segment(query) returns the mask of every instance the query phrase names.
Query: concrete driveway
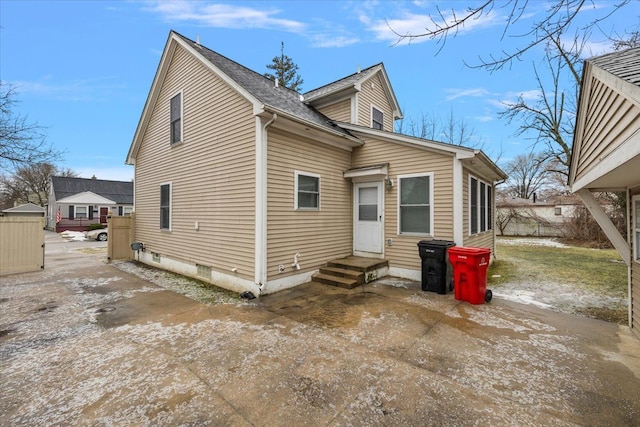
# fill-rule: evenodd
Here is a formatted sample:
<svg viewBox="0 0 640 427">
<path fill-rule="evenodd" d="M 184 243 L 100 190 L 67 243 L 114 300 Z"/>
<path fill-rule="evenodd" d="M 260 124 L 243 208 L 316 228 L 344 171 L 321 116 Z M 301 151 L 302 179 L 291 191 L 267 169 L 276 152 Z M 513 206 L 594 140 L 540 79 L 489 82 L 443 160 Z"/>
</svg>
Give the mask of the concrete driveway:
<svg viewBox="0 0 640 427">
<path fill-rule="evenodd" d="M 417 283 L 386 278 L 351 291 L 313 283 L 246 303 L 206 305 L 165 289 L 104 263 L 104 251 L 97 242 L 62 243 L 56 234 L 47 235 L 47 268 L 42 272 L 0 277 L 0 425 L 231 425 L 235 426 L 314 425 L 519 425 L 638 425 L 640 421 L 640 342 L 624 327 L 596 320 L 551 312 L 494 298 L 490 305 L 474 306 L 456 301 L 453 296 L 421 292 Z"/>
</svg>

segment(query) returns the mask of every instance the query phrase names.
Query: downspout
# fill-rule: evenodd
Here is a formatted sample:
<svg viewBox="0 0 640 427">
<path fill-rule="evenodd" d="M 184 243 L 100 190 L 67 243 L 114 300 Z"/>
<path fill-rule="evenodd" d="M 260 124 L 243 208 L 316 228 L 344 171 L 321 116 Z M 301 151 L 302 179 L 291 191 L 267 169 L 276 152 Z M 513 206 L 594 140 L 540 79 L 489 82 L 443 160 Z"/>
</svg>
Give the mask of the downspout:
<svg viewBox="0 0 640 427">
<path fill-rule="evenodd" d="M 267 128 L 277 120 L 277 115 L 273 113 L 271 119 L 262 125 L 262 118 L 256 117 L 256 124 L 258 135 L 256 139 L 255 196 L 255 227 L 254 280 L 259 289 L 259 293 L 262 293 L 267 281 L 267 139 Z"/>
<path fill-rule="evenodd" d="M 638 242 L 633 241 L 632 233 L 633 227 L 630 220 L 633 207 L 632 206 L 631 188 L 627 187 L 626 194 L 626 212 L 627 234 L 627 241 L 630 246 L 630 254 L 631 260 L 633 260 L 633 256 L 631 244 L 632 240 L 634 245 L 638 245 Z M 633 301 L 631 279 L 632 281 L 632 265 L 630 261 L 627 268 L 628 278 L 627 282 L 628 292 L 628 296 L 627 300 L 628 308 L 628 324 L 629 328 L 633 328 Z"/>
</svg>

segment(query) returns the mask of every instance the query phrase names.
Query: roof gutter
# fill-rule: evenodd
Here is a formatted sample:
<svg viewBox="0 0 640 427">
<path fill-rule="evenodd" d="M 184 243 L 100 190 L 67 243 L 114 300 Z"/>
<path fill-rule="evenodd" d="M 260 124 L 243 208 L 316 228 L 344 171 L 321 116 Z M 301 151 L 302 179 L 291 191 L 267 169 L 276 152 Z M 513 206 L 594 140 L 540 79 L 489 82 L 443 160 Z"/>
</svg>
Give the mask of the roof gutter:
<svg viewBox="0 0 640 427">
<path fill-rule="evenodd" d="M 318 130 L 330 133 L 334 136 L 349 140 L 352 143 L 357 146 L 364 145 L 364 142 L 353 136 L 345 133 L 336 131 L 328 127 L 322 127 L 316 123 L 312 122 L 300 117 L 289 114 L 281 110 L 271 106 L 267 105 L 263 105 L 262 110 L 290 120 L 298 122 Z M 335 125 L 337 127 L 343 129 L 341 126 Z"/>
</svg>

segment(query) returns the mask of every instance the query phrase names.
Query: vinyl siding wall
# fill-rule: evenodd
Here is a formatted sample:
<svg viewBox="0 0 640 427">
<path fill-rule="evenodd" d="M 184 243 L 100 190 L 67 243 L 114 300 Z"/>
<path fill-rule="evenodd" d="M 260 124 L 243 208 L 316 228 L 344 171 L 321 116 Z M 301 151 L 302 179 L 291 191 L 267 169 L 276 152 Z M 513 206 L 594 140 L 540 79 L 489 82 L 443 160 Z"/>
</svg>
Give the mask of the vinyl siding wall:
<svg viewBox="0 0 640 427">
<path fill-rule="evenodd" d="M 463 225 L 464 247 L 470 247 L 487 248 L 491 249 L 492 259 L 495 255 L 495 240 L 494 236 L 496 207 L 495 209 L 495 188 L 493 182 L 467 169 L 463 169 Z M 487 231 L 470 235 L 470 200 L 469 191 L 470 175 L 488 184 L 492 185 L 492 216 L 491 221 L 492 225 L 492 229 Z"/>
<path fill-rule="evenodd" d="M 145 243 L 147 250 L 187 263 L 198 263 L 226 273 L 237 267 L 237 277 L 254 281 L 255 121 L 250 103 L 238 94 L 182 49 L 177 47 L 148 127 L 136 159 L 135 179 L 136 213 L 136 239 Z M 183 143 L 170 147 L 169 100 L 182 90 L 183 114 Z M 160 184 L 172 183 L 171 231 L 161 231 L 159 222 Z"/>
<path fill-rule="evenodd" d="M 329 105 L 325 106 L 318 109 L 321 113 L 333 120 L 340 121 L 348 123 L 352 123 L 351 112 L 351 98 Z"/>
<path fill-rule="evenodd" d="M 592 102 L 586 112 L 582 144 L 580 148 L 576 181 L 588 172 L 620 145 L 635 131 L 640 127 L 640 109 L 631 102 L 618 94 L 597 79 L 592 78 L 589 89 Z"/>
<path fill-rule="evenodd" d="M 640 242 L 635 242 L 632 236 L 631 240 L 631 246 L 632 259 L 631 264 L 631 300 L 629 303 L 631 307 L 631 327 L 635 334 L 640 338 L 640 261 L 634 260 L 633 254 L 635 254 L 635 249 L 636 245 L 640 245 Z M 633 224 L 635 224 L 635 220 L 634 216 L 635 212 L 631 208 L 631 214 L 629 218 L 629 224 L 632 224 L 632 231 L 631 235 L 636 236 L 633 232 Z M 640 194 L 640 187 L 631 192 L 631 196 L 628 200 L 632 200 L 632 196 Z"/>
<path fill-rule="evenodd" d="M 267 264 L 268 278 L 272 280 L 284 278 L 294 273 L 302 273 L 317 269 L 330 260 L 351 255 L 352 251 L 352 211 L 351 182 L 343 177 L 343 172 L 351 166 L 351 152 L 338 148 L 290 134 L 271 126 L 268 130 L 268 191 Z M 320 211 L 296 211 L 294 205 L 295 171 L 320 175 Z M 295 271 L 291 268 L 294 255 L 299 252 L 301 270 Z M 286 268 L 284 273 L 278 273 L 278 267 L 282 263 Z"/>
<path fill-rule="evenodd" d="M 361 90 L 358 95 L 358 123 L 360 126 L 371 127 L 372 122 L 371 115 L 371 106 L 373 105 L 379 110 L 383 112 L 383 130 L 391 132 L 394 130 L 393 123 L 393 112 L 392 107 L 383 89 L 382 83 L 379 72 L 361 84 Z"/>
<path fill-rule="evenodd" d="M 433 204 L 434 226 L 433 235 L 435 239 L 453 240 L 453 156 L 445 154 L 432 152 L 419 148 L 363 136 L 365 140 L 365 145 L 354 150 L 353 167 L 360 167 L 389 162 L 388 174 L 394 181 L 394 186 L 390 189 L 384 188 L 384 213 L 385 219 L 384 232 L 385 246 L 384 251 L 385 257 L 393 267 L 420 271 L 421 267 L 421 260 L 419 256 L 417 244 L 420 240 L 431 240 L 430 236 L 398 235 L 398 175 L 402 175 L 422 173 L 433 173 Z M 392 239 L 391 247 L 386 244 L 387 239 Z"/>
</svg>

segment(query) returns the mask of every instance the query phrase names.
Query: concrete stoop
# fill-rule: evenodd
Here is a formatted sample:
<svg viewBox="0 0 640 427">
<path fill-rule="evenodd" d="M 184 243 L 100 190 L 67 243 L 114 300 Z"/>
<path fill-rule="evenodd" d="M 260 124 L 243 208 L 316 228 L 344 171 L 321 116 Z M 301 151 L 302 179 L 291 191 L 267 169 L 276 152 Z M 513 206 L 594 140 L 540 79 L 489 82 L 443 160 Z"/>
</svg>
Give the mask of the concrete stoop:
<svg viewBox="0 0 640 427">
<path fill-rule="evenodd" d="M 327 262 L 326 266 L 319 269 L 319 272 L 312 276 L 312 280 L 316 282 L 340 287 L 348 289 L 352 289 L 363 284 L 371 282 L 385 275 L 388 269 L 388 261 L 381 259 L 377 259 L 352 256 Z"/>
</svg>

